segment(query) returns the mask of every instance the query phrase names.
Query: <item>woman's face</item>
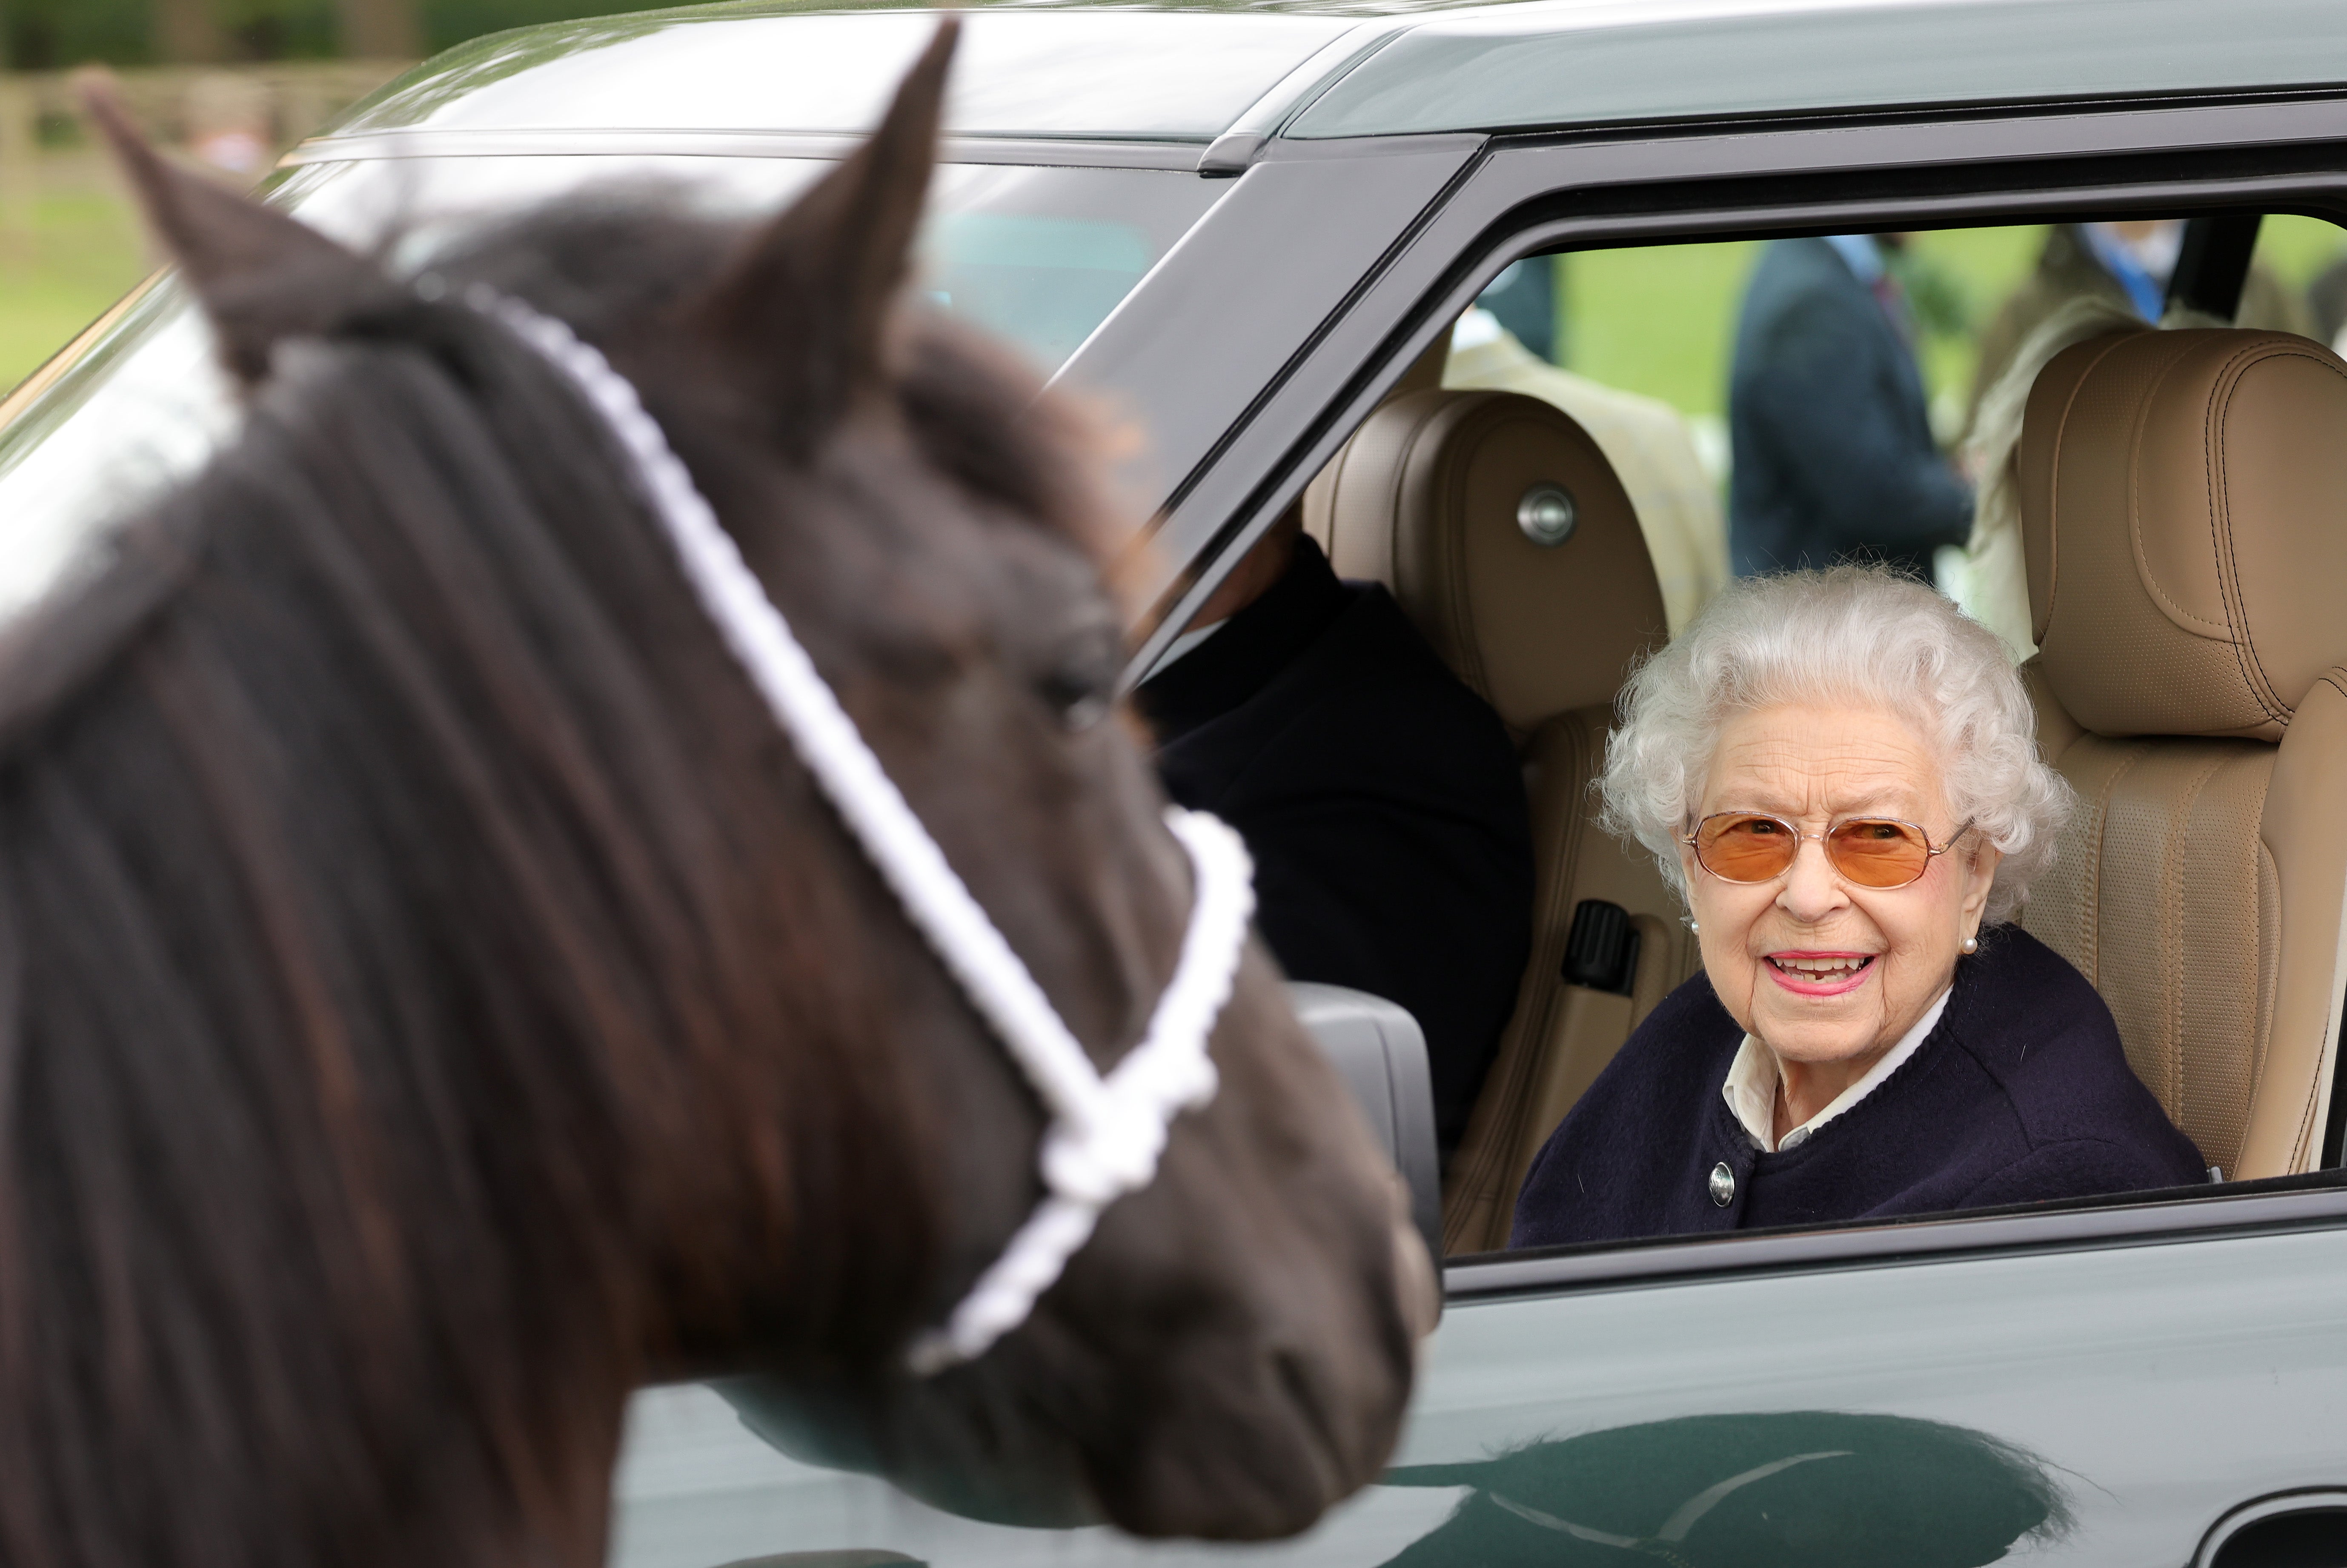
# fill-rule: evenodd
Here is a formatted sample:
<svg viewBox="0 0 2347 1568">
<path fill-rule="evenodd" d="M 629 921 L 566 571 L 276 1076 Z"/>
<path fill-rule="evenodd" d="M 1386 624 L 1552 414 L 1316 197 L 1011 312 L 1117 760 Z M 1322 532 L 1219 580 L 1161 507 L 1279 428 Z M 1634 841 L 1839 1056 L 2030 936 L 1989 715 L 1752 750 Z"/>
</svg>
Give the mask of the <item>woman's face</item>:
<svg viewBox="0 0 2347 1568">
<path fill-rule="evenodd" d="M 1962 941 L 1976 933 L 1999 856 L 1971 833 L 1908 886 L 1887 890 L 1850 885 L 1834 872 L 1821 842 L 1804 837 L 1791 871 L 1766 884 L 1733 884 L 1708 874 L 1683 845 L 1681 854 L 1705 967 L 1720 1001 L 1741 1025 L 1782 1059 L 1805 1062 L 1844 1061 L 1887 1050 L 1906 1032 L 1950 982 Z M 1696 819 L 1723 811 L 1755 811 L 1785 818 L 1807 836 L 1850 816 L 1887 817 L 1921 825 L 1936 847 L 1960 828 L 1945 800 L 1940 767 L 1931 747 L 1901 718 L 1877 709 L 1778 706 L 1737 714 L 1719 732 Z"/>
</svg>

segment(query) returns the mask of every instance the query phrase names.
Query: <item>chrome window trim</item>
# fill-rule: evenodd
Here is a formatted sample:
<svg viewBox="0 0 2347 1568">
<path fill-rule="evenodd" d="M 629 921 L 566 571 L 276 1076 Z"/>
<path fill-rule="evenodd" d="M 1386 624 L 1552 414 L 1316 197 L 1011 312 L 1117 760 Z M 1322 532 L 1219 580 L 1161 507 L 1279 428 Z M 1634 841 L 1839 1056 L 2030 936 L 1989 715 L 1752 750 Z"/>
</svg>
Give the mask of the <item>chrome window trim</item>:
<svg viewBox="0 0 2347 1568">
<path fill-rule="evenodd" d="M 1953 121 L 1784 126 L 1600 139 L 1551 135 L 1493 138 L 1426 216 L 1291 359 L 1281 383 L 1265 391 L 1177 491 L 1155 533 L 1169 579 L 1186 576 L 1165 620 L 1143 643 L 1139 666 L 1320 468 L 1441 328 L 1511 261 L 1533 250 L 2073 218 L 2103 211 L 2246 210 L 2310 212 L 2347 227 L 2347 102 L 2328 94 L 2302 99 Z M 2268 1182 L 1853 1227 L 1783 1230 L 1464 1258 L 1445 1265 L 1446 1296 L 1450 1302 L 1643 1286 L 1695 1278 L 1892 1266 L 1962 1256 L 2162 1245 L 2250 1233 L 2329 1230 L 2347 1225 L 2347 1173 L 2330 1171 Z M 1274 142 L 1255 166 L 1287 161 L 1303 149 Z M 2334 1129 L 2347 1114 L 2333 1095 Z"/>
<path fill-rule="evenodd" d="M 1172 488 L 1153 527 L 1152 594 L 1163 619 L 1144 639 L 1137 670 L 1244 548 L 1266 530 L 1435 335 L 1507 263 L 1530 250 L 1957 224 L 1990 215 L 2022 222 L 2150 207 L 2191 210 L 2264 205 L 2266 211 L 2326 210 L 2334 221 L 2347 217 L 2347 100 L 2332 92 L 2299 98 L 1994 117 L 1710 126 L 1599 138 L 1573 132 L 1495 137 L 1328 316 L 1305 334 L 1273 384 L 1259 390 Z M 1272 141 L 1249 169 L 1310 160 L 1315 144 Z M 1368 148 L 1378 138 L 1319 147 Z M 1126 308 L 1146 309 L 1138 289 Z"/>
<path fill-rule="evenodd" d="M 1217 136 L 1199 162 L 1200 171 L 1228 174 L 1242 171 L 1271 138 L 1348 74 L 1409 29 L 1411 22 L 1399 17 L 1367 22 L 1340 35 L 1273 86 Z"/>
<path fill-rule="evenodd" d="M 360 160 L 530 156 L 668 156 L 795 159 L 837 160 L 862 145 L 862 136 L 815 132 L 670 130 L 392 130 L 313 138 L 299 144 L 281 158 L 279 168 Z M 1206 143 L 1202 140 L 1017 138 L 959 135 L 943 138 L 940 159 L 947 163 L 1151 169 L 1194 174 Z"/>
<path fill-rule="evenodd" d="M 2219 1188 L 2182 1188 L 2135 1195 L 1858 1225 L 1801 1227 L 1480 1255 L 1450 1261 L 1444 1266 L 1445 1301 L 1453 1306 L 1492 1298 L 1625 1288 L 1704 1278 L 1895 1266 L 1967 1256 L 2096 1250 L 2250 1235 L 2338 1229 L 2347 1225 L 2347 1172 L 2331 1171 Z"/>
<path fill-rule="evenodd" d="M 1983 102 L 2253 91 L 2334 85 L 2347 67 L 2347 23 L 2333 0 L 2245 0 L 2219 8 L 2200 0 L 2129 0 L 2127 26 L 2115 28 L 2097 6 L 2028 0 L 1960 0 L 1953 4 L 1747 4 L 1672 7 L 1509 8 L 1419 15 L 1391 47 L 1332 86 L 1290 123 L 1289 134 L 1303 137 L 1454 132 L 1831 109 L 1939 110 Z"/>
</svg>

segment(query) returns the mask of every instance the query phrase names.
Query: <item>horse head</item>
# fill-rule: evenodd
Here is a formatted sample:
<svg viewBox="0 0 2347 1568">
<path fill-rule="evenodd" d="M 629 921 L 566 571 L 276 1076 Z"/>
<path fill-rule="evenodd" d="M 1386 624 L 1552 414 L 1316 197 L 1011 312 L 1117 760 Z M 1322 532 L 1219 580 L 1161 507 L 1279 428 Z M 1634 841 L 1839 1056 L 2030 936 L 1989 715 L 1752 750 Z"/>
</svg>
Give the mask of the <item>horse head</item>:
<svg viewBox="0 0 2347 1568">
<path fill-rule="evenodd" d="M 103 569 L 0 647 L 0 921 L 10 1013 L 0 1078 L 0 1555 L 18 1563 L 597 1561 L 624 1397 L 646 1379 L 723 1377 L 763 1430 L 958 1506 L 1004 1517 L 1240 1539 L 1294 1532 L 1378 1472 L 1397 1434 L 1431 1280 L 1390 1174 L 1252 948 L 1210 1037 L 1220 1093 L 1174 1122 L 1153 1182 L 1116 1200 L 1020 1326 L 943 1371 L 907 1360 L 1037 1208 L 1045 1108 L 840 820 L 692 591 L 608 423 L 483 301 L 510 300 L 562 323 L 626 380 L 901 794 L 1093 1061 L 1108 1068 L 1139 1040 L 1177 961 L 1194 889 L 1135 726 L 1113 698 L 1123 643 L 1109 566 L 1120 541 L 1083 411 L 907 292 L 954 36 L 948 22 L 870 140 L 779 215 L 743 226 L 635 199 L 571 201 L 474 235 L 412 280 L 159 159 L 100 91 L 91 102 L 247 394 L 244 430 L 205 474 L 125 528 Z"/>
</svg>

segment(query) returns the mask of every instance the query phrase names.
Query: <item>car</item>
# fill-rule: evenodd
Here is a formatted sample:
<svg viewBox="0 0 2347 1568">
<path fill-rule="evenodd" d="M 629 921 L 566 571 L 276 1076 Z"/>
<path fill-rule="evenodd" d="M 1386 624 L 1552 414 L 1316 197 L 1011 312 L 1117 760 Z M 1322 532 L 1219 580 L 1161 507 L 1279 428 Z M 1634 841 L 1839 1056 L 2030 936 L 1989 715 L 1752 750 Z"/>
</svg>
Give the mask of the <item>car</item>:
<svg viewBox="0 0 2347 1568">
<path fill-rule="evenodd" d="M 1374 999 L 1319 989 L 1301 996 L 1448 1241 L 1445 1309 L 1394 1469 L 1296 1542 L 1243 1552 L 1255 1564 L 1437 1568 L 1498 1563 L 2250 1564 L 2347 1562 L 2347 1112 L 2333 1067 L 2347 985 L 2347 855 L 2323 803 L 2347 801 L 2347 755 L 2294 761 L 2298 817 L 2262 794 L 2277 749 L 2254 740 L 2144 739 L 2137 795 L 2108 783 L 2157 853 L 2072 880 L 2055 912 L 2106 944 L 2101 983 L 2147 1081 L 2221 1159 L 2207 1187 L 1922 1219 L 1507 1253 L 1503 1218 L 1529 1151 L 1695 954 L 1660 880 L 1588 824 L 1584 784 L 1624 662 L 1665 630 L 1639 520 L 1537 465 L 1508 478 L 1496 528 L 1523 529 L 1518 657 L 1575 676 L 1499 704 L 1528 752 L 1542 859 L 1533 965 L 1479 1125 L 1438 1192 L 1412 1027 Z M 969 10 L 922 282 L 940 304 L 1002 333 L 1126 430 L 1117 477 L 1147 528 L 1131 562 L 1143 591 L 1133 673 L 1145 672 L 1245 549 L 1297 502 L 1324 534 L 1332 467 L 1397 391 L 1441 382 L 1455 325 L 1514 263 L 1840 233 L 2014 234 L 2052 222 L 2163 215 L 2190 220 L 2168 299 L 2230 319 L 2265 220 L 2347 226 L 2347 7 L 2321 0 L 1588 0 L 1450 5 L 1288 0 L 1265 5 L 999 4 Z M 417 68 L 288 155 L 271 196 L 324 229 L 419 266 L 448 234 L 518 202 L 611 179 L 733 210 L 777 202 L 852 147 L 931 26 L 917 11 L 741 3 L 547 26 L 482 39 Z M 614 1568 L 1228 1561 L 1240 1550 L 964 1520 L 764 1443 L 708 1388 L 640 1394 L 616 1487 Z M 129 498 L 200 462 L 234 425 L 200 323 L 168 277 L 145 286 L 0 405 L 0 613 L 46 592 Z M 2311 511 L 2283 520 L 2309 585 L 2302 614 L 2346 666 L 2347 430 L 2313 415 L 2297 446 Z M 2201 792 L 2220 764 L 2255 774 L 2225 815 Z M 1567 512 L 1531 507 L 1527 477 L 1566 489 Z"/>
</svg>

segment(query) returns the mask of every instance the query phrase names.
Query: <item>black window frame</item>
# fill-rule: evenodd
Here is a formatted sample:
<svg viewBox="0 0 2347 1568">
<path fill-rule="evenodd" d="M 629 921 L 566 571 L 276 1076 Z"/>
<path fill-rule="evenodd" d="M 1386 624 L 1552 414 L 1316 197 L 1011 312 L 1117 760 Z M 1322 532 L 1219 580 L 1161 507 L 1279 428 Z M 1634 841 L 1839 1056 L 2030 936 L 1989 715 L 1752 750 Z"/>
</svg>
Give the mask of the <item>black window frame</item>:
<svg viewBox="0 0 2347 1568">
<path fill-rule="evenodd" d="M 2232 98 L 1833 118 L 1491 138 L 1294 353 L 1277 379 L 1240 413 L 1206 459 L 1177 487 L 1155 533 L 1184 586 L 1160 601 L 1166 614 L 1141 653 L 1145 660 L 1243 551 L 1290 505 L 1401 375 L 1506 265 L 1528 254 L 1640 245 L 2153 215 L 2300 214 L 2347 227 L 2347 93 L 2322 92 Z M 2303 1175 L 1871 1224 L 1820 1225 L 1463 1256 L 1445 1263 L 1445 1297 L 1453 1304 L 1737 1276 L 1907 1265 L 1960 1256 L 2103 1249 L 2347 1225 L 2347 1172 L 2338 1168 L 2347 1123 L 2347 1072 L 2333 1071 L 2320 1171 Z"/>
<path fill-rule="evenodd" d="M 1227 427 L 1171 492 L 1152 534 L 1168 579 L 1186 587 L 1161 600 L 1144 658 L 1210 589 L 1217 569 L 1273 522 L 1407 368 L 1509 262 L 1535 251 L 2007 222 L 2047 222 L 2142 213 L 2296 212 L 2347 226 L 2347 92 L 1973 110 L 1907 117 L 1840 117 L 1489 138 L 1320 323 L 1290 325 L 1294 351 L 1267 386 L 1225 415 Z M 1271 143 L 1257 166 L 1323 161 L 1372 166 L 1378 149 L 1357 143 Z M 1307 187 L 1296 223 L 1330 220 Z M 1396 154 L 1444 138 L 1393 138 Z M 1184 370 L 1178 359 L 1152 367 L 1161 378 Z"/>
</svg>

